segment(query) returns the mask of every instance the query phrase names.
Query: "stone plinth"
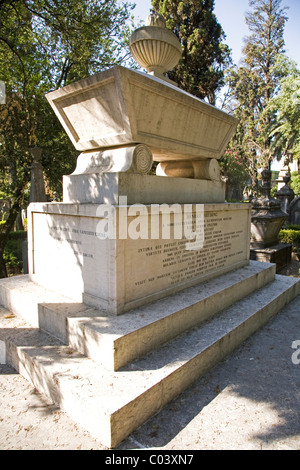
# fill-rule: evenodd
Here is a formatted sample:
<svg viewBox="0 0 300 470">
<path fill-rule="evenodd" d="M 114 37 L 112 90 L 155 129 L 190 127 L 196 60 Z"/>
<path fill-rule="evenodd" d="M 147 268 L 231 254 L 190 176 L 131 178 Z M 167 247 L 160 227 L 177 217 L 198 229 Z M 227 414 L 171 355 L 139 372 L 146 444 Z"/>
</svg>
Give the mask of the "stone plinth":
<svg viewBox="0 0 300 470">
<path fill-rule="evenodd" d="M 289 209 L 289 223 L 291 224 L 300 225 L 300 197 L 296 197 L 291 203 Z"/>
<path fill-rule="evenodd" d="M 288 222 L 290 222 L 290 206 L 295 197 L 295 192 L 291 189 L 290 184 L 291 177 L 290 174 L 289 168 L 288 166 L 288 171 L 286 171 L 284 176 L 282 176 L 282 180 L 284 184 L 284 185 L 281 186 L 276 195 L 276 197 L 281 203 L 281 209 L 288 214 Z"/>
<path fill-rule="evenodd" d="M 262 173 L 261 197 L 252 201 L 251 228 L 251 248 L 256 249 L 265 249 L 278 244 L 278 235 L 281 228 L 288 216 L 287 213 L 283 212 L 281 208 L 281 204 L 279 200 L 275 199 L 270 196 L 271 184 L 271 172 L 265 168 Z"/>
<path fill-rule="evenodd" d="M 117 67 L 49 94 L 48 98 L 76 149 L 81 151 L 74 174 L 64 177 L 64 203 L 31 203 L 28 213 L 29 276 L 8 279 L 0 283 L 0 303 L 15 315 L 5 314 L 1 339 L 7 361 L 28 378 L 35 387 L 63 409 L 80 425 L 93 434 L 107 448 L 114 448 L 127 436 L 259 328 L 299 292 L 300 282 L 291 278 L 275 279 L 275 266 L 249 263 L 250 243 L 250 204 L 225 204 L 225 188 L 219 177 L 218 161 L 236 128 L 237 120 L 158 78 Z M 161 176 L 147 176 L 153 157 L 160 163 Z M 15 314 L 23 317 L 21 323 L 16 321 Z"/>
<path fill-rule="evenodd" d="M 218 162 L 236 128 L 238 120 L 161 79 L 121 67 L 116 67 L 48 94 L 47 98 L 76 149 L 81 151 L 74 174 L 63 177 L 63 204 L 31 205 L 29 213 L 29 274 L 32 281 L 74 299 L 112 314 L 120 314 L 245 265 L 249 262 L 250 206 L 225 204 L 225 184 L 221 181 Z M 161 176 L 147 175 L 154 160 L 162 163 Z"/>
<path fill-rule="evenodd" d="M 150 205 L 116 206 L 105 205 L 53 203 L 49 204 L 32 204 L 28 214 L 29 234 L 29 272 L 31 280 L 54 291 L 59 292 L 75 300 L 114 314 L 120 314 L 130 309 L 164 297 L 200 282 L 246 265 L 249 260 L 250 216 L 250 206 L 245 204 Z"/>
<path fill-rule="evenodd" d="M 282 210 L 280 200 L 270 197 L 271 183 L 271 174 L 270 170 L 266 169 L 262 171 L 262 184 L 261 188 L 262 196 L 258 199 L 254 199 L 252 204 L 251 227 L 251 249 L 250 258 L 254 260 L 275 263 L 278 272 L 290 262 L 291 258 L 291 245 L 280 244 L 278 239 L 279 231 L 288 217 L 287 213 Z"/>
<path fill-rule="evenodd" d="M 290 173 L 289 163 L 293 161 L 293 156 L 286 155 L 284 159 L 284 166 L 281 170 L 279 174 L 279 179 L 277 180 L 278 186 L 278 191 L 275 197 L 280 200 L 281 204 L 281 209 L 289 215 L 289 211 L 290 205 L 292 201 L 295 197 L 294 191 L 290 188 L 291 172 Z M 289 218 L 290 220 L 290 215 Z"/>
<path fill-rule="evenodd" d="M 279 243 L 268 248 L 262 249 L 250 249 L 250 259 L 256 261 L 276 264 L 276 272 L 279 273 L 291 262 L 292 248 L 292 244 L 285 244 Z"/>
<path fill-rule="evenodd" d="M 80 425 L 97 437 L 105 447 L 112 448 L 225 356 L 262 325 L 299 292 L 300 283 L 292 278 L 276 279 L 274 265 L 249 262 L 250 247 L 251 205 L 225 203 L 225 185 L 220 180 L 218 161 L 236 127 L 236 120 L 222 112 L 158 79 L 118 67 L 47 95 L 76 148 L 81 151 L 74 174 L 64 177 L 64 199 L 62 203 L 31 203 L 28 213 L 29 275 L 0 282 L 0 303 L 14 313 L 5 317 L 4 334 L 0 331 L 7 361 L 28 378 L 36 388 L 64 410 Z M 148 176 L 153 157 L 162 163 L 158 170 L 163 176 Z M 15 321 L 15 314 L 22 316 L 22 323 Z"/>
<path fill-rule="evenodd" d="M 194 179 L 188 180 L 185 178 L 168 178 L 151 175 L 141 175 L 129 173 L 104 173 L 106 174 L 93 173 L 95 174 L 71 175 L 63 177 L 63 184 L 64 202 L 69 203 L 77 203 L 118 204 L 120 197 L 126 196 L 128 204 L 134 204 L 139 203 L 144 204 L 203 203 L 222 203 L 225 199 L 225 183 L 220 181 L 202 180 Z"/>
<path fill-rule="evenodd" d="M 281 228 L 287 218 L 287 214 L 283 213 L 280 208 L 274 207 L 272 211 L 265 207 L 259 208 L 255 207 L 255 208 L 252 212 L 252 229 L 251 248 L 267 248 L 277 244 L 278 242 L 278 235 Z M 280 207 L 280 201 L 279 204 Z"/>
<path fill-rule="evenodd" d="M 295 197 L 294 191 L 291 189 L 288 183 L 290 179 L 286 179 L 286 182 L 284 186 L 276 193 L 276 197 L 281 203 L 281 207 L 282 211 L 288 214 L 289 214 L 289 211 L 291 203 Z"/>
</svg>

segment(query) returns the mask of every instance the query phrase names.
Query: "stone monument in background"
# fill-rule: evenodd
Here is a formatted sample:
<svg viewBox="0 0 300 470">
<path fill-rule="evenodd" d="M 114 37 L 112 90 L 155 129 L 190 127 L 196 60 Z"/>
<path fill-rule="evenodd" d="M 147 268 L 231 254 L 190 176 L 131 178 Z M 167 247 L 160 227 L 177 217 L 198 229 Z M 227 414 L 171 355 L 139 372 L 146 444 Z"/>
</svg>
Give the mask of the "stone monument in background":
<svg viewBox="0 0 300 470">
<path fill-rule="evenodd" d="M 42 162 L 41 164 L 42 148 L 35 147 L 30 150 L 33 159 L 31 167 L 31 179 L 30 190 L 29 203 L 38 202 L 46 202 L 47 200 L 45 189 L 45 185 Z M 28 274 L 28 241 L 27 239 L 22 242 L 22 254 L 23 270 L 24 274 Z M 20 216 L 21 219 L 21 213 Z"/>
<path fill-rule="evenodd" d="M 279 243 L 278 237 L 280 230 L 288 218 L 288 214 L 282 210 L 282 200 L 271 197 L 271 171 L 265 168 L 262 172 L 261 197 L 252 200 L 251 231 L 251 252 L 250 257 L 254 260 L 266 262 L 276 263 L 278 273 L 291 262 L 292 244 Z"/>
<path fill-rule="evenodd" d="M 289 165 L 293 160 L 292 155 L 287 155 L 284 159 L 284 167 L 280 170 L 279 177 L 277 181 L 278 185 L 278 190 L 276 194 L 276 198 L 280 200 L 281 204 L 281 209 L 288 214 L 288 218 L 285 224 L 293 224 L 292 220 L 294 219 L 293 214 L 290 210 L 293 201 L 295 197 L 295 192 L 290 188 L 291 178 L 291 173 Z"/>
<path fill-rule="evenodd" d="M 251 204 L 229 204 L 225 202 L 225 184 L 220 178 L 219 161 L 236 129 L 236 119 L 179 88 L 164 75 L 180 58 L 180 45 L 175 35 L 166 29 L 164 19 L 153 13 L 146 25 L 133 33 L 130 44 L 132 54 L 148 73 L 131 70 L 118 66 L 62 88 L 47 95 L 48 100 L 74 146 L 80 153 L 75 171 L 63 177 L 63 203 L 32 203 L 28 209 L 29 275 L 0 281 L 0 304 L 22 318 L 22 323 L 8 314 L 3 321 L 0 314 L 0 340 L 4 344 L 8 362 L 33 382 L 35 387 L 63 409 L 78 423 L 109 448 L 117 446 L 121 441 L 265 323 L 300 292 L 299 279 L 275 276 L 276 265 L 250 261 Z M 150 174 L 154 161 L 158 163 L 156 175 Z M 31 325 L 26 330 L 24 319 Z"/>
<path fill-rule="evenodd" d="M 35 202 L 45 202 L 47 201 L 45 189 L 45 185 L 43 171 L 43 167 L 41 161 L 42 149 L 37 147 L 31 148 L 31 154 L 33 158 L 31 169 L 31 178 L 30 195 L 29 199 L 30 203 Z"/>
</svg>

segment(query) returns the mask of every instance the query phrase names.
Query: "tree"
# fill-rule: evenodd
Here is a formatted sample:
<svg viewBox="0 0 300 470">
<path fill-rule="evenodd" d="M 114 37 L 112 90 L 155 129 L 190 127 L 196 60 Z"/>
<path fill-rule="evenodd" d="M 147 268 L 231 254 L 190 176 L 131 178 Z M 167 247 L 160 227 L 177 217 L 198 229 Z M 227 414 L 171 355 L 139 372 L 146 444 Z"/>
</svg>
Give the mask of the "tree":
<svg viewBox="0 0 300 470">
<path fill-rule="evenodd" d="M 178 65 L 167 75 L 173 80 L 183 89 L 202 99 L 206 98 L 211 104 L 215 104 L 216 94 L 224 84 L 224 73 L 230 62 L 230 48 L 223 42 L 225 35 L 213 12 L 214 8 L 214 0 L 190 0 L 186 2 L 179 0 L 152 0 L 153 7 L 157 11 L 166 19 L 167 27 L 173 31 L 179 39 L 182 46 L 182 57 Z"/>
<path fill-rule="evenodd" d="M 273 115 L 270 125 L 270 136 L 272 139 L 273 154 L 279 158 L 283 155 L 292 154 L 294 158 L 300 159 L 300 72 L 296 67 L 295 63 L 290 62 L 288 75 L 280 81 L 280 92 L 270 100 L 267 108 L 267 112 Z"/>
<path fill-rule="evenodd" d="M 246 169 L 245 160 L 237 151 L 229 146 L 225 153 L 219 161 L 222 174 L 227 179 L 226 190 L 226 200 L 241 200 L 243 197 L 243 191 L 246 185 L 249 178 L 248 173 Z"/>
<path fill-rule="evenodd" d="M 229 78 L 229 82 L 232 97 L 234 101 L 235 115 L 239 118 L 240 122 L 235 138 L 235 145 L 247 158 L 249 172 L 251 176 L 254 188 L 257 181 L 257 171 L 259 166 L 268 167 L 272 159 L 272 153 L 270 131 L 271 113 L 267 111 L 268 103 L 278 90 L 279 81 L 284 72 L 277 67 L 278 59 L 284 51 L 284 41 L 283 36 L 286 19 L 286 8 L 281 8 L 281 0 L 249 0 L 249 5 L 254 9 L 246 14 L 246 21 L 251 34 L 247 37 L 243 51 L 244 56 L 242 65 L 233 69 Z"/>
<path fill-rule="evenodd" d="M 2 192 L 5 191 L 11 202 L 11 208 L 5 224 L 0 225 L 0 277 L 6 277 L 6 270 L 3 259 L 4 248 L 28 189 L 32 160 L 30 149 L 35 146 L 43 147 L 43 165 L 50 184 L 58 191 L 57 181 L 61 181 L 62 175 L 70 172 L 75 163 L 75 158 L 77 154 L 45 99 L 45 93 L 125 60 L 128 29 L 127 21 L 130 15 L 130 3 L 117 4 L 117 0 L 28 0 L 0 0 L 0 79 L 6 83 L 6 104 L 0 104 L 0 178 L 2 182 Z"/>
</svg>

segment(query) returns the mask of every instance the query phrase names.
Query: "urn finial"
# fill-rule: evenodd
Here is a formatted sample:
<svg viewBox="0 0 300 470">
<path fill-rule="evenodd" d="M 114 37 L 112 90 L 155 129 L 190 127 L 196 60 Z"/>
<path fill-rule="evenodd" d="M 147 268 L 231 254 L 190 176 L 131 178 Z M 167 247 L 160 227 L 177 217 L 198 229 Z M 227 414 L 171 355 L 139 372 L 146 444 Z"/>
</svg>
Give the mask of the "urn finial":
<svg viewBox="0 0 300 470">
<path fill-rule="evenodd" d="M 129 45 L 131 53 L 135 61 L 142 67 L 146 69 L 149 74 L 166 81 L 176 84 L 167 78 L 165 74 L 177 65 L 182 54 L 181 44 L 176 35 L 170 30 L 166 28 L 166 21 L 160 14 L 154 11 L 148 17 L 146 21 L 146 25 L 134 31 L 131 36 Z"/>
<path fill-rule="evenodd" d="M 166 21 L 162 15 L 155 11 L 154 11 L 147 17 L 146 22 L 146 26 L 154 26 L 162 28 L 166 28 Z"/>
</svg>

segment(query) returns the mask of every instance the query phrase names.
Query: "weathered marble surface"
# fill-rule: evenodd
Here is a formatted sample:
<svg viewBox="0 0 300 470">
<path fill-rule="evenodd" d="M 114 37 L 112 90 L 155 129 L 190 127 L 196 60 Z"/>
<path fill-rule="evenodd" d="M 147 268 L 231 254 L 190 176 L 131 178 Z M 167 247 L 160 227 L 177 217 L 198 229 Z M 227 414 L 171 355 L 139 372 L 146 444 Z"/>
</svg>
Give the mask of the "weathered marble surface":
<svg viewBox="0 0 300 470">
<path fill-rule="evenodd" d="M 141 143 L 150 146 L 155 161 L 217 159 L 221 157 L 237 126 L 237 119 L 231 116 L 171 84 L 146 74 L 118 66 L 72 84 L 48 94 L 47 99 L 77 150 L 87 151 Z"/>
<path fill-rule="evenodd" d="M 120 314 L 130 309 L 163 297 L 205 280 L 245 265 L 249 262 L 250 218 L 250 207 L 245 204 L 210 204 L 188 207 L 181 205 L 154 207 L 142 205 L 124 206 L 53 203 L 49 204 L 32 204 L 28 213 L 29 233 L 29 271 L 31 279 L 41 285 L 72 298 L 111 313 Z"/>
<path fill-rule="evenodd" d="M 119 203 L 119 197 L 127 197 L 127 204 L 167 204 L 180 203 L 184 204 L 189 203 L 223 203 L 225 200 L 225 183 L 221 181 L 217 181 L 193 179 L 189 179 L 181 177 L 175 178 L 168 178 L 161 176 L 147 175 L 121 172 L 115 173 L 74 174 L 63 177 L 63 201 L 66 203 L 105 203 L 115 205 Z"/>
</svg>

